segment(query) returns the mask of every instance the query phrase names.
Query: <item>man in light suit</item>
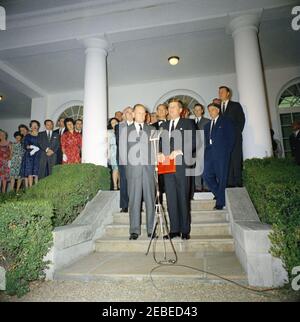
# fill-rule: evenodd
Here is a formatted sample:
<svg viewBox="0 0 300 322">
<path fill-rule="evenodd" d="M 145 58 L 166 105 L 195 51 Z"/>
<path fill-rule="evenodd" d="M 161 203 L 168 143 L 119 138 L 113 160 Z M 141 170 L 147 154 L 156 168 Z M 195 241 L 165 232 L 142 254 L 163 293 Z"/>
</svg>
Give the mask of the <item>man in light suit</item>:
<svg viewBox="0 0 300 322">
<path fill-rule="evenodd" d="M 220 86 L 219 89 L 219 97 L 221 101 L 221 114 L 226 117 L 230 119 L 233 123 L 235 128 L 235 135 L 236 139 L 230 158 L 230 162 L 228 178 L 227 187 L 242 187 L 242 178 L 243 158 L 242 145 L 243 141 L 242 138 L 242 134 L 245 124 L 245 115 L 242 106 L 237 102 L 231 101 L 231 90 L 226 86 Z"/>
<path fill-rule="evenodd" d="M 146 207 L 146 224 L 148 237 L 151 237 L 153 227 L 155 212 L 155 199 L 154 156 L 150 140 L 151 134 L 156 131 L 155 128 L 145 123 L 146 109 L 142 104 L 136 104 L 133 111 L 135 122 L 127 128 L 128 130 L 127 148 L 128 150 L 127 157 L 126 174 L 129 199 L 130 236 L 129 240 L 136 240 L 141 234 L 141 209 L 142 197 Z"/>
<path fill-rule="evenodd" d="M 193 110 L 195 117 L 196 130 L 204 131 L 204 126 L 211 121 L 208 118 L 204 117 L 205 111 L 204 107 L 202 104 L 198 103 L 194 106 Z M 204 181 L 202 177 L 202 175 L 199 175 L 194 177 L 194 185 L 192 185 L 192 189 L 197 192 L 208 191 L 208 188 Z M 196 159 L 199 161 L 199 158 Z M 190 194 L 193 195 L 193 194 L 194 193 Z M 196 151 L 199 152 L 201 151 Z"/>
<path fill-rule="evenodd" d="M 212 103 L 207 106 L 212 120 L 204 127 L 205 135 L 205 144 L 204 167 L 203 177 L 208 186 L 214 194 L 216 201 L 215 210 L 222 210 L 225 205 L 225 192 L 227 181 L 229 168 L 230 156 L 234 146 L 235 140 L 235 135 L 236 131 L 232 122 L 230 119 L 220 115 L 220 105 Z"/>
<path fill-rule="evenodd" d="M 53 121 L 48 119 L 44 123 L 46 130 L 38 134 L 38 147 L 40 148 L 41 152 L 39 171 L 39 178 L 43 178 L 47 176 L 52 174 L 52 170 L 53 166 L 57 164 L 57 154 L 60 148 L 60 139 L 59 134 L 54 132 L 53 129 L 54 126 Z"/>
</svg>

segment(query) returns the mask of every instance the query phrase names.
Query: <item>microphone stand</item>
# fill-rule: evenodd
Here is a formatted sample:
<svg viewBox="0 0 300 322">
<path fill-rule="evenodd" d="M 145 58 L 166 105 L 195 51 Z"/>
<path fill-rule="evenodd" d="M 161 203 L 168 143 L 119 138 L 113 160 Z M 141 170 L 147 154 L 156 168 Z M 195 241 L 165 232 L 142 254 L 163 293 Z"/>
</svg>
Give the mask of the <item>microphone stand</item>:
<svg viewBox="0 0 300 322">
<path fill-rule="evenodd" d="M 155 164 L 155 170 L 154 174 L 156 191 L 155 206 L 155 215 L 152 233 L 151 236 L 147 251 L 145 255 L 147 256 L 149 253 L 151 245 L 154 239 L 153 248 L 153 257 L 156 263 L 159 264 L 167 263 L 175 264 L 178 259 L 177 254 L 172 241 L 170 237 L 170 233 L 166 217 L 166 214 L 160 200 L 160 193 L 158 177 L 158 156 L 157 158 L 158 147 L 159 139 L 160 141 L 161 129 L 156 137 L 155 135 L 157 132 L 153 133 L 155 134 L 149 139 L 152 143 L 153 147 Z M 156 248 L 157 240 L 160 236 L 163 244 L 164 253 L 163 260 L 157 260 L 156 255 Z M 167 249 L 166 240 L 170 240 L 169 241 L 174 258 L 167 258 Z M 159 226 L 159 232 L 157 230 Z"/>
</svg>

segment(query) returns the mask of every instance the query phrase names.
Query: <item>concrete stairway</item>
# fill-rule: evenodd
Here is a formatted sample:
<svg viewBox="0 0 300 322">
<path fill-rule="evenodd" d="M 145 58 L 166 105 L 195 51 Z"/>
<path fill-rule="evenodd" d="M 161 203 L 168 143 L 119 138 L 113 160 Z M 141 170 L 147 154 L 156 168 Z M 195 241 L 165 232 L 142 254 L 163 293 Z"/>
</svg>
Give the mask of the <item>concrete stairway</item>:
<svg viewBox="0 0 300 322">
<path fill-rule="evenodd" d="M 113 223 L 107 226 L 103 237 L 95 241 L 95 252 L 68 267 L 56 272 L 55 278 L 61 280 L 78 280 L 87 281 L 91 280 L 121 278 L 149 279 L 149 273 L 156 264 L 153 259 L 152 252 L 146 257 L 145 254 L 150 240 L 146 235 L 145 224 L 142 228 L 142 234 L 137 241 L 129 240 L 129 221 L 128 214 L 120 213 L 114 213 Z M 214 200 L 193 200 L 191 204 L 192 227 L 190 240 L 184 241 L 178 238 L 172 240 L 178 256 L 178 263 L 219 274 L 225 277 L 244 282 L 246 281 L 246 277 L 234 253 L 234 241 L 230 233 L 230 228 L 226 218 L 227 212 L 212 210 L 215 204 Z M 216 277 L 203 273 L 181 267 L 171 266 L 160 268 L 155 274 L 155 278 L 188 279 L 201 279 L 205 281 L 220 281 Z M 159 238 L 156 245 L 157 258 L 162 258 L 163 244 Z M 167 240 L 167 252 L 171 254 L 171 247 Z M 142 213 L 142 223 L 145 223 L 145 214 Z"/>
</svg>

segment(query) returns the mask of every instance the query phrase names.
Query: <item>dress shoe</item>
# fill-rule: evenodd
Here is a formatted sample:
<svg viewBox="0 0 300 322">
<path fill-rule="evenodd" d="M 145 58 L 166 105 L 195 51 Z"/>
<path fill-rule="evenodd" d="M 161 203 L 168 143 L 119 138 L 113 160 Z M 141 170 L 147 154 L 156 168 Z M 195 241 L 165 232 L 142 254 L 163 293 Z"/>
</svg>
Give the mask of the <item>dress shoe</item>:
<svg viewBox="0 0 300 322">
<path fill-rule="evenodd" d="M 182 234 L 182 237 L 181 235 L 182 240 L 189 240 L 190 239 L 190 235 L 188 234 Z"/>
<path fill-rule="evenodd" d="M 131 233 L 133 234 L 130 234 L 129 240 L 137 240 L 139 236 L 139 235 L 135 233 Z"/>
<path fill-rule="evenodd" d="M 152 237 L 152 233 L 148 233 L 148 238 L 151 238 Z M 155 233 L 153 236 L 153 238 L 157 238 L 158 237 Z"/>
<path fill-rule="evenodd" d="M 175 237 L 180 237 L 180 233 L 178 232 L 170 232 L 169 235 L 170 239 L 177 238 Z"/>
<path fill-rule="evenodd" d="M 223 206 L 218 206 L 217 204 L 214 208 L 214 210 L 223 210 Z"/>
<path fill-rule="evenodd" d="M 128 208 L 122 208 L 120 212 L 123 213 L 128 213 Z"/>
</svg>

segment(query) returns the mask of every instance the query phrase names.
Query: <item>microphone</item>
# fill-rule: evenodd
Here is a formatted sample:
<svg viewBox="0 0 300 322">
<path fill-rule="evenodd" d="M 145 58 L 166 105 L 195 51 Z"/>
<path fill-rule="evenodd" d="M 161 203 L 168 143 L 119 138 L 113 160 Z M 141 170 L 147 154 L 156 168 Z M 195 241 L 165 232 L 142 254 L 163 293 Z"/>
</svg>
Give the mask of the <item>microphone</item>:
<svg viewBox="0 0 300 322">
<path fill-rule="evenodd" d="M 156 130 L 152 132 L 154 133 L 151 133 L 150 138 L 149 140 L 152 141 L 157 141 L 159 140 L 161 135 L 163 131 L 163 129 L 159 129 L 161 130 Z"/>
</svg>

